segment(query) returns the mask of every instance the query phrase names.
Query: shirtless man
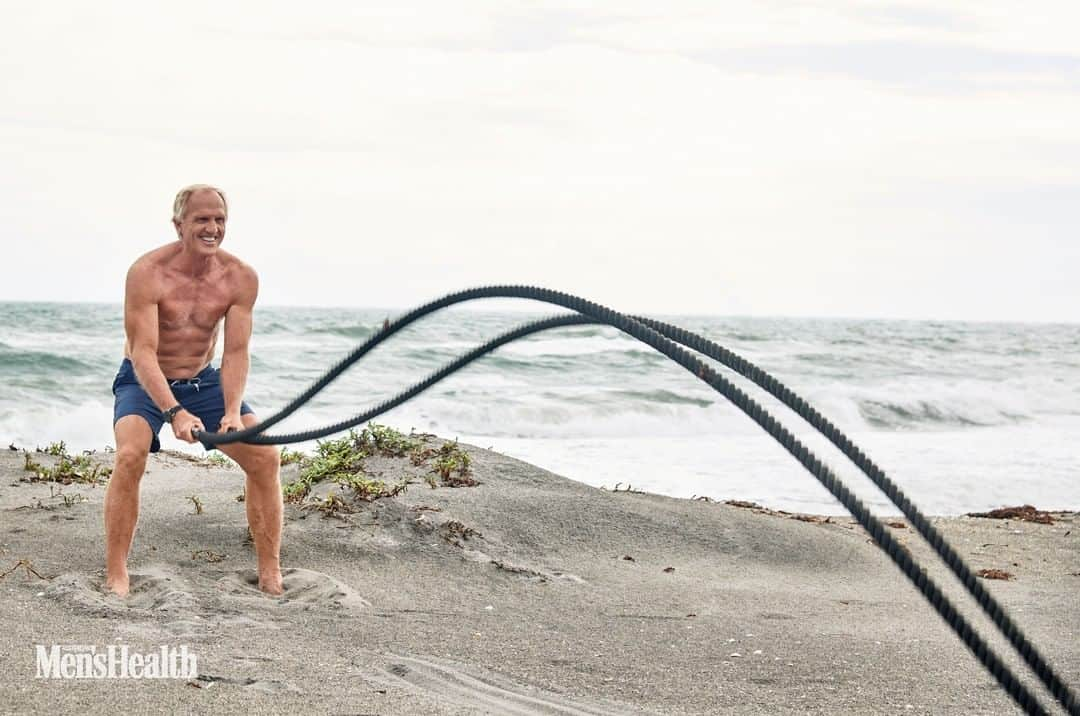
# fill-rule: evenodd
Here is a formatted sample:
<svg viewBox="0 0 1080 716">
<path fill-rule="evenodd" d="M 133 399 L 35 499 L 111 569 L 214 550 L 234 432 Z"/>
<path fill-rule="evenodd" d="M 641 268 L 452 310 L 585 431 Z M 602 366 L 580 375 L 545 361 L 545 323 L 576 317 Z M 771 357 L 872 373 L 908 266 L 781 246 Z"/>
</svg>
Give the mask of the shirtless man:
<svg viewBox="0 0 1080 716">
<path fill-rule="evenodd" d="M 259 280 L 254 270 L 221 248 L 228 212 L 224 194 L 213 186 L 195 185 L 181 190 L 175 198 L 173 220 L 178 239 L 139 258 L 131 267 L 126 279 L 124 318 L 126 334 L 125 358 L 113 384 L 114 396 L 115 467 L 103 502 L 106 539 L 106 590 L 125 597 L 129 590 L 127 561 L 138 516 L 140 482 L 149 452 L 159 450 L 158 431 L 168 421 L 178 439 L 194 444 L 193 429 L 221 432 L 248 427 L 259 422 L 242 398 L 249 367 L 248 347 Z M 234 443 L 219 447 L 246 472 L 246 513 L 257 556 L 259 589 L 274 595 L 283 593 L 279 557 L 283 507 L 278 475 L 280 456 L 274 447 Z M 224 344 L 220 371 L 210 365 L 224 318 Z"/>
</svg>

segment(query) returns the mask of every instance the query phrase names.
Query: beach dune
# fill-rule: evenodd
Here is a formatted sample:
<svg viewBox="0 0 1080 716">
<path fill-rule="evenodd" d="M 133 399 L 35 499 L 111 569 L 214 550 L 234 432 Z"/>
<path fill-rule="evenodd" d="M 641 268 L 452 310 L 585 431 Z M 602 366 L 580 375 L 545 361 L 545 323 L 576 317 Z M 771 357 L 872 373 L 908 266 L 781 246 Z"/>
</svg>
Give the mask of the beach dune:
<svg viewBox="0 0 1080 716">
<path fill-rule="evenodd" d="M 431 488 L 408 460 L 383 460 L 374 467 L 385 482 L 415 478 L 404 491 L 336 515 L 287 504 L 283 554 L 285 596 L 271 599 L 256 590 L 238 469 L 212 466 L 175 453 L 152 456 L 142 484 L 142 509 L 131 560 L 132 592 L 126 601 L 103 593 L 102 486 L 26 482 L 23 452 L 0 453 L 0 574 L 0 670 L 0 712 L 96 712 L 135 706 L 147 711 L 286 712 L 421 714 L 1008 713 L 1015 706 L 884 554 L 849 519 L 808 520 L 732 505 L 591 488 L 494 452 L 469 447 L 478 486 Z M 1074 688 L 1080 686 L 1080 616 L 1075 607 L 1080 578 L 1080 549 L 1073 514 L 1055 513 L 1053 524 L 961 517 L 934 521 L 974 569 L 999 569 L 1012 576 L 987 585 Z M 198 658 L 194 679 L 37 679 L 36 645 L 62 645 L 123 645 L 144 654 L 183 645 Z M 897 520 L 892 528 L 987 637 L 993 630 L 913 531 Z M 1002 639 L 991 642 L 1033 684 Z M 291 465 L 283 470 L 283 482 L 296 476 Z"/>
</svg>

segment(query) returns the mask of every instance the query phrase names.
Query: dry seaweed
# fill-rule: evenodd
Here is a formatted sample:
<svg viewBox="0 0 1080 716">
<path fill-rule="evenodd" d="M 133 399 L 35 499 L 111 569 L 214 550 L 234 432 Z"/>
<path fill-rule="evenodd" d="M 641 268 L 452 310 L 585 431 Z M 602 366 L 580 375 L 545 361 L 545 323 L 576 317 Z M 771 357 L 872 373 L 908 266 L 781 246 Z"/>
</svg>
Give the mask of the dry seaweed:
<svg viewBox="0 0 1080 716">
<path fill-rule="evenodd" d="M 42 575 L 34 568 L 32 562 L 27 559 L 20 559 L 9 569 L 3 572 L 0 572 L 0 579 L 6 577 L 22 567 L 28 578 L 31 575 L 42 580 L 49 580 L 50 578 Z"/>
<path fill-rule="evenodd" d="M 1012 574 L 1006 571 L 998 569 L 981 569 L 976 572 L 977 576 L 985 579 L 1002 580 L 1008 581 L 1014 578 Z"/>
<path fill-rule="evenodd" d="M 966 513 L 970 517 L 977 517 L 995 519 L 1014 519 L 1022 521 L 1033 522 L 1041 524 L 1053 524 L 1054 522 L 1052 517 L 1048 512 L 1041 511 L 1030 505 L 1021 505 L 1023 506 L 1006 507 L 995 509 L 987 512 L 977 513 Z"/>
</svg>

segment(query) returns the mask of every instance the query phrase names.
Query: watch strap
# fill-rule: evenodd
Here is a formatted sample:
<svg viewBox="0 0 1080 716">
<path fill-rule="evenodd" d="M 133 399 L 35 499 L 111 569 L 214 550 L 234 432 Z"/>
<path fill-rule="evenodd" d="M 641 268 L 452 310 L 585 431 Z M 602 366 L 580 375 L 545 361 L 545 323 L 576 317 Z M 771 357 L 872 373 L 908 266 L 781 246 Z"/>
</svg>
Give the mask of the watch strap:
<svg viewBox="0 0 1080 716">
<path fill-rule="evenodd" d="M 182 406 L 179 403 L 165 411 L 162 412 L 162 417 L 165 423 L 171 423 L 176 414 L 182 410 Z"/>
</svg>

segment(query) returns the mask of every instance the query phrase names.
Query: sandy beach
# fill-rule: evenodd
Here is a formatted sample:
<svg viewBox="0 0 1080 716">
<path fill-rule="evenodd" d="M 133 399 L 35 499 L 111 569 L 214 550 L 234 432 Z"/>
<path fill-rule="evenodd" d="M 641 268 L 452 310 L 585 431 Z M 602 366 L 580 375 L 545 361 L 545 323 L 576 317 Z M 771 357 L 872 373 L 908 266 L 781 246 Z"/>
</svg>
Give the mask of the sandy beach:
<svg viewBox="0 0 1080 716">
<path fill-rule="evenodd" d="M 407 459 L 382 459 L 369 468 L 387 482 L 416 477 L 406 490 L 336 517 L 287 504 L 283 554 L 286 593 L 282 599 L 263 596 L 252 586 L 254 561 L 241 502 L 242 472 L 173 454 L 152 455 L 142 486 L 142 511 L 131 558 L 132 594 L 124 601 L 103 594 L 102 486 L 28 482 L 22 451 L 0 452 L 0 574 L 23 563 L 0 580 L 0 712 L 100 712 L 134 707 L 146 712 L 416 714 L 1015 713 L 1012 702 L 880 550 L 849 519 L 803 520 L 744 507 L 588 487 L 493 452 L 467 446 L 479 486 L 431 488 Z M 985 583 L 1075 690 L 1080 687 L 1080 619 L 1075 600 L 1080 581 L 1080 528 L 1073 513 L 1053 513 L 1053 524 L 964 517 L 938 519 L 936 524 L 974 569 L 1002 569 L 1013 578 Z M 182 644 L 197 656 L 197 679 L 38 679 L 35 645 L 123 645 L 146 654 Z M 993 629 L 913 531 L 896 520 L 893 529 L 987 637 Z M 1036 682 L 996 635 L 991 641 L 1029 684 Z M 297 466 L 284 467 L 281 480 L 295 479 Z M 43 465 L 58 458 L 31 453 Z M 93 456 L 108 466 L 111 455 Z"/>
</svg>

